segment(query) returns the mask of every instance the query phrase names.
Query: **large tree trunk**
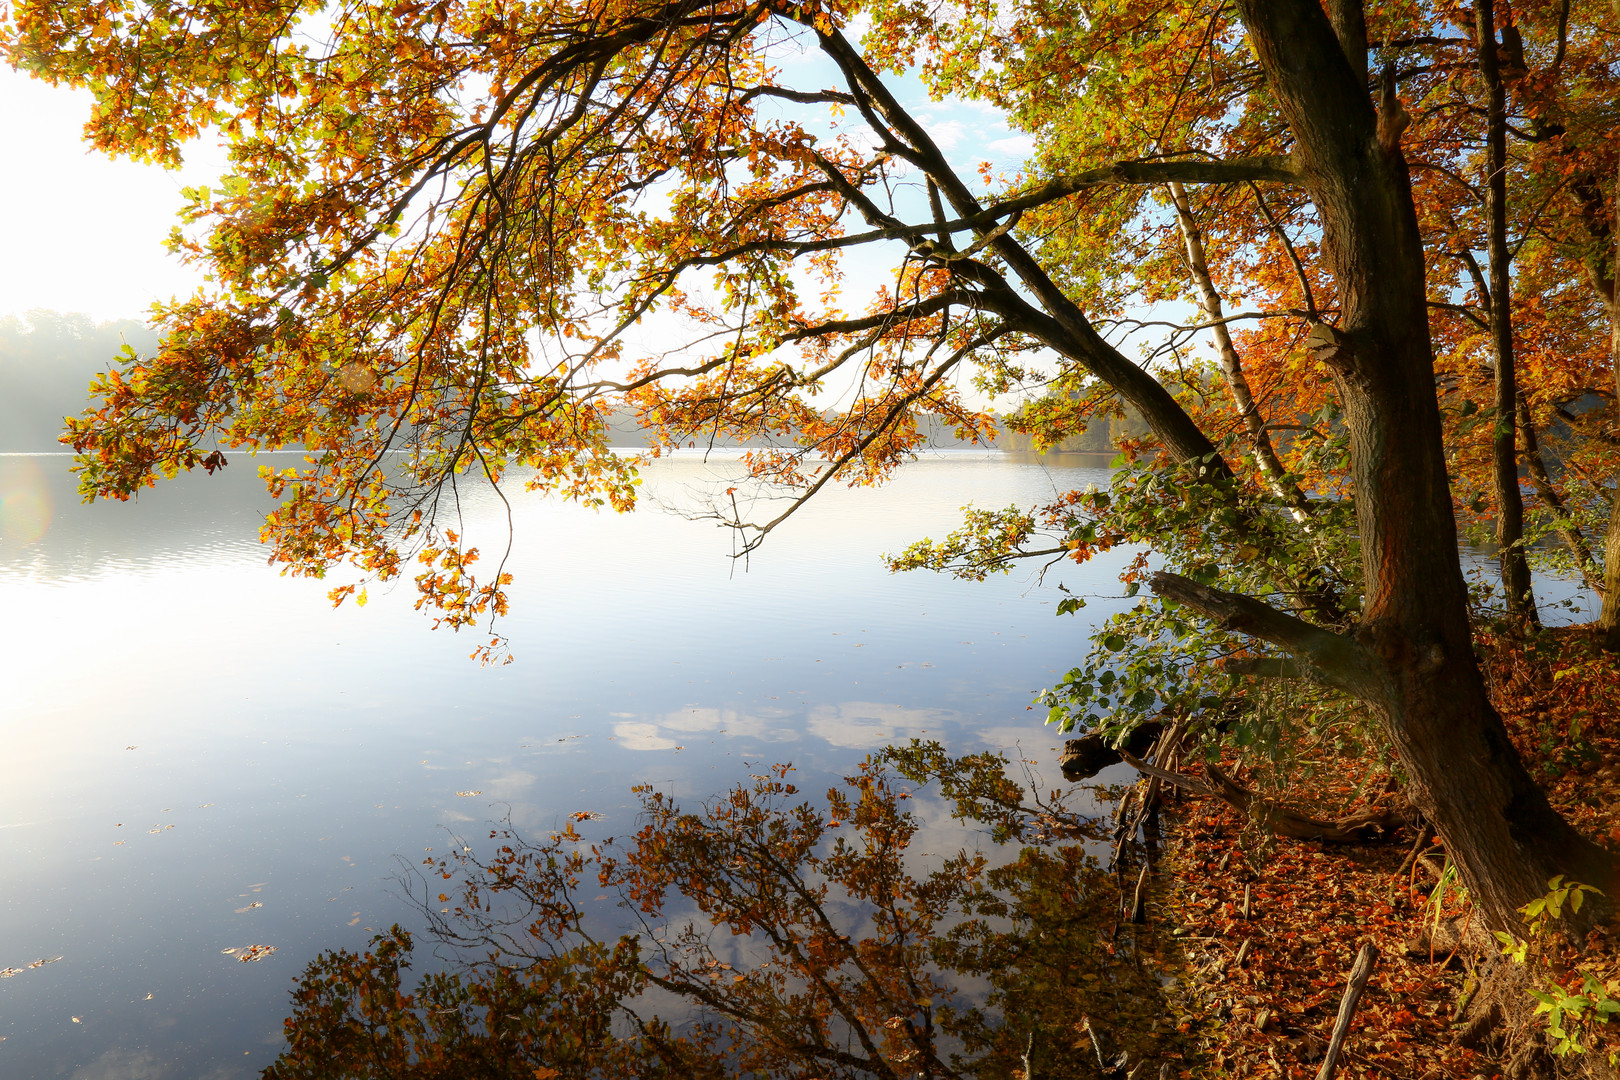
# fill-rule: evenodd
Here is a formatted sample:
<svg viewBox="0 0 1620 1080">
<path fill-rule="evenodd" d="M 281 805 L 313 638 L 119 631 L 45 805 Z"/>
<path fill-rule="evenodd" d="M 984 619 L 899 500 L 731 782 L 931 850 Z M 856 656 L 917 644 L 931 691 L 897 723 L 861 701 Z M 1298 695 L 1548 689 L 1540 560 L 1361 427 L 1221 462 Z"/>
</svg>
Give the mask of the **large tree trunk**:
<svg viewBox="0 0 1620 1080">
<path fill-rule="evenodd" d="M 1527 557 L 1523 544 L 1524 507 L 1519 485 L 1516 437 L 1517 388 L 1511 310 L 1510 256 L 1507 239 L 1506 148 L 1506 91 L 1499 64 L 1493 0 L 1474 0 L 1478 64 L 1487 92 L 1486 184 L 1485 189 L 1490 286 L 1488 310 L 1494 359 L 1495 418 L 1492 444 L 1493 478 L 1497 507 L 1496 536 L 1499 550 L 1500 574 L 1509 613 L 1520 626 L 1538 622 Z"/>
<path fill-rule="evenodd" d="M 1442 833 L 1487 924 L 1504 929 L 1518 926 L 1517 907 L 1545 892 L 1547 879 L 1560 872 L 1610 890 L 1615 880 L 1615 859 L 1583 837 L 1554 811 L 1519 759 L 1489 698 L 1473 652 L 1435 390 L 1426 301 L 1424 254 L 1399 136 L 1406 123 L 1388 68 L 1377 113 L 1317 0 L 1239 0 L 1239 8 L 1282 114 L 1297 140 L 1296 157 L 1321 218 L 1323 250 L 1337 282 L 1341 315 L 1338 326 L 1314 328 L 1309 344 L 1334 373 L 1352 440 L 1352 468 L 1367 594 L 1361 622 L 1351 636 L 1334 635 L 1258 603 L 1163 574 L 1154 583 L 1161 592 L 1289 649 L 1320 677 L 1365 699 L 1380 711 L 1411 782 L 1411 797 Z"/>
</svg>

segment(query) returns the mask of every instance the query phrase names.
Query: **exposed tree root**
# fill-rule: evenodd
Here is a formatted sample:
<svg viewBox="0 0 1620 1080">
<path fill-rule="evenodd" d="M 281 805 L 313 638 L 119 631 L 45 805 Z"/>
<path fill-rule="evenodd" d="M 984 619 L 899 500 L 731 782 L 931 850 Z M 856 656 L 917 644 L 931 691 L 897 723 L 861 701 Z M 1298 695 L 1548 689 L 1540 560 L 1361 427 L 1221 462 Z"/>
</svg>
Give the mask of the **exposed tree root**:
<svg viewBox="0 0 1620 1080">
<path fill-rule="evenodd" d="M 1475 972 L 1481 983 L 1460 1019 L 1462 1025 L 1453 1043 L 1488 1054 L 1500 1061 L 1505 1080 L 1616 1080 L 1617 1074 L 1601 1052 L 1558 1057 L 1552 1053 L 1544 1017 L 1535 1013 L 1535 1001 L 1528 992 L 1534 987 L 1530 969 L 1492 951 L 1487 949 Z"/>
<path fill-rule="evenodd" d="M 1195 793 L 1220 799 L 1270 831 L 1282 836 L 1332 843 L 1361 844 L 1390 838 L 1398 828 L 1410 822 L 1409 815 L 1403 811 L 1386 809 L 1368 809 L 1331 821 L 1311 817 L 1262 797 L 1233 780 L 1212 764 L 1205 766 L 1209 781 L 1148 765 L 1124 749 L 1118 751 L 1122 760 L 1143 773 Z"/>
</svg>

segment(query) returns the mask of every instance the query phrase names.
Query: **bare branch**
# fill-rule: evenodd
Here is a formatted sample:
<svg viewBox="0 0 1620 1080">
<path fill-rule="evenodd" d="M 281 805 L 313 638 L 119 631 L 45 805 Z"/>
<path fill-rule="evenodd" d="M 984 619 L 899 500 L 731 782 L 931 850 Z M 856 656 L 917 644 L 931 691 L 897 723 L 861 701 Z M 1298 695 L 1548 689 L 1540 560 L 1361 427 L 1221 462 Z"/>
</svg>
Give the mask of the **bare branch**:
<svg viewBox="0 0 1620 1080">
<path fill-rule="evenodd" d="M 1194 159 L 1141 161 L 1121 161 L 1057 178 L 1024 194 L 995 204 L 987 212 L 996 217 L 1042 205 L 1094 187 L 1118 185 L 1147 185 L 1180 182 L 1186 184 L 1229 184 L 1267 181 L 1294 184 L 1300 180 L 1291 159 L 1284 154 L 1221 161 Z"/>
<path fill-rule="evenodd" d="M 846 105 L 855 104 L 855 98 L 849 94 L 829 89 L 816 92 L 798 91 L 783 87 L 761 85 L 750 88 L 739 96 L 739 102 L 747 102 L 757 97 L 768 97 L 790 101 L 801 104 L 811 104 L 826 103 Z"/>
<path fill-rule="evenodd" d="M 1377 836 L 1386 836 L 1408 821 L 1405 814 L 1393 810 L 1366 809 L 1333 821 L 1314 818 L 1264 798 L 1228 777 L 1214 765 L 1205 765 L 1209 779 L 1207 783 L 1189 775 L 1147 764 L 1121 749 L 1121 759 L 1143 774 L 1203 796 L 1219 799 L 1278 835 L 1331 843 L 1361 843 Z"/>
<path fill-rule="evenodd" d="M 1311 678 L 1365 699 L 1373 696 L 1381 677 L 1377 660 L 1353 639 L 1330 631 L 1278 610 L 1254 598 L 1207 586 L 1180 575 L 1162 571 L 1153 574 L 1150 587 L 1161 597 L 1195 609 L 1226 630 L 1259 638 L 1291 652 Z"/>
<path fill-rule="evenodd" d="M 1230 675 L 1264 678 L 1296 679 L 1308 677 L 1306 671 L 1296 662 L 1288 658 L 1272 657 L 1229 657 L 1222 662 L 1221 667 Z"/>
</svg>

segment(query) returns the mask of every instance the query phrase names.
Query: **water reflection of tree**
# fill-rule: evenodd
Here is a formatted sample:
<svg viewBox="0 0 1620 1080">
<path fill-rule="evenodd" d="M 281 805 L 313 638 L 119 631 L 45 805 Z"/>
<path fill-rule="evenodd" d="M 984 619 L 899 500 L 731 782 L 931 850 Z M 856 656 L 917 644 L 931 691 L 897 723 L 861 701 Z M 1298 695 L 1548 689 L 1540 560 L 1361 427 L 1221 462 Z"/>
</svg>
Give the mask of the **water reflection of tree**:
<svg viewBox="0 0 1620 1080">
<path fill-rule="evenodd" d="M 1111 1071 L 1169 1051 L 1160 980 L 1128 932 L 1120 932 L 1118 884 L 1088 849 L 1095 825 L 1064 807 L 1063 794 L 1012 781 L 999 755 L 949 759 L 934 743 L 871 758 L 822 802 L 803 800 L 783 767 L 687 814 L 663 794 L 642 787 L 640 829 L 629 841 L 591 841 L 572 823 L 543 843 L 525 842 L 508 827 L 491 832 L 492 859 L 469 851 L 427 865 L 433 933 L 462 959 L 454 971 L 428 975 L 406 990 L 414 943 L 397 926 L 362 955 L 335 950 L 310 963 L 295 993 L 286 1053 L 264 1073 L 267 1078 L 680 1076 L 839 1077 L 1090 1077 L 1103 1072 L 1090 1030 L 1100 1031 Z M 918 796 L 942 794 L 957 818 L 977 824 L 977 851 L 925 858 L 915 847 L 923 829 L 934 846 L 941 834 L 909 810 L 912 784 Z M 602 899 L 617 897 L 639 924 L 637 934 L 598 933 Z"/>
</svg>

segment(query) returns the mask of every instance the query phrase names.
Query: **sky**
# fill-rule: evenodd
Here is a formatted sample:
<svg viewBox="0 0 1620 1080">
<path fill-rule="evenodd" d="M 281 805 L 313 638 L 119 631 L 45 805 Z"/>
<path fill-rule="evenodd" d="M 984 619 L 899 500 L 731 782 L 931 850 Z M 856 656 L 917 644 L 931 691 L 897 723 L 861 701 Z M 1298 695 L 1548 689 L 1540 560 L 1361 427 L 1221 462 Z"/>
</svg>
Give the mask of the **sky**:
<svg viewBox="0 0 1620 1080">
<path fill-rule="evenodd" d="M 163 243 L 183 203 L 181 188 L 206 183 L 218 174 L 224 155 L 214 147 L 199 145 L 180 171 L 108 158 L 82 141 L 82 125 L 90 113 L 90 93 L 52 88 L 0 64 L 0 144 L 13 150 L 0 174 L 0 205 L 10 209 L 3 223 L 3 255 L 0 259 L 0 316 L 24 314 L 33 307 L 88 313 L 99 321 L 143 317 L 153 302 L 192 293 L 201 280 L 200 274 L 166 253 Z"/>
<path fill-rule="evenodd" d="M 0 261 L 0 318 L 38 308 L 87 313 L 96 319 L 143 318 L 153 302 L 191 294 L 202 282 L 201 273 L 166 252 L 163 245 L 183 203 L 181 188 L 213 183 L 226 160 L 217 144 L 193 143 L 182 168 L 174 171 L 105 156 L 82 141 L 82 126 L 91 109 L 90 92 L 53 88 L 0 64 L 0 145 L 21 149 L 0 172 L 0 206 L 14 208 L 4 223 L 3 257 Z M 981 104 L 920 102 L 917 111 L 945 150 L 959 149 L 1013 170 L 1032 147 L 1028 137 L 1009 131 L 1000 112 Z"/>
</svg>

